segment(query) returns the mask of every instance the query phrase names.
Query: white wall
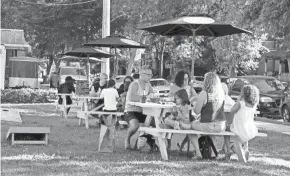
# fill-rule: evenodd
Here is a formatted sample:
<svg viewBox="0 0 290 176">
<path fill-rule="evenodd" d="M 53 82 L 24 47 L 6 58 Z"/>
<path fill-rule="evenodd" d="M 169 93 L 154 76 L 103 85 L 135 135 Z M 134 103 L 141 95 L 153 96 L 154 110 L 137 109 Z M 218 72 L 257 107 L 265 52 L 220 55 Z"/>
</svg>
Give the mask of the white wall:
<svg viewBox="0 0 290 176">
<path fill-rule="evenodd" d="M 0 89 L 4 89 L 5 78 L 5 74 L 6 58 L 6 51 L 5 46 L 1 45 L 0 46 L 0 61 L 1 59 L 0 66 Z"/>
</svg>

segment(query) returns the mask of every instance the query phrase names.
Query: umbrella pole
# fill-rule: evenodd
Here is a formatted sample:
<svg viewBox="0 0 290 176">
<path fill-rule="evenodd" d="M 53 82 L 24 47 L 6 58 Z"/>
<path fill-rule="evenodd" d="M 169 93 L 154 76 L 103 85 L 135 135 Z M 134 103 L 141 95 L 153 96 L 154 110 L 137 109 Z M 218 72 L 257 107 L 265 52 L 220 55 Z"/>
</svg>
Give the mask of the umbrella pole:
<svg viewBox="0 0 290 176">
<path fill-rule="evenodd" d="M 196 42 L 196 31 L 194 30 L 192 30 L 192 41 L 193 39 L 192 44 L 192 59 L 191 72 L 191 76 L 194 76 L 194 71 L 195 57 L 195 47 L 194 49 Z"/>
<path fill-rule="evenodd" d="M 116 64 L 115 62 L 116 67 L 115 74 L 117 77 L 118 73 L 118 58 L 116 52 L 117 54 L 116 46 L 115 48 L 115 52 Z"/>
</svg>

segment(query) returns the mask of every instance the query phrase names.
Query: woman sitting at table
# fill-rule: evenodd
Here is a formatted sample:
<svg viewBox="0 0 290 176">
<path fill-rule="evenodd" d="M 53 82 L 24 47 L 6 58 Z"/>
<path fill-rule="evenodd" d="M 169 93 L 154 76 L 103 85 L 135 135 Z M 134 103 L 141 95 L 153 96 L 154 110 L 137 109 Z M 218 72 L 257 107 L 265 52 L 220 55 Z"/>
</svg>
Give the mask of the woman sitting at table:
<svg viewBox="0 0 290 176">
<path fill-rule="evenodd" d="M 190 129 L 191 127 L 189 117 L 190 104 L 189 99 L 187 93 L 184 89 L 179 89 L 175 94 L 175 98 L 176 106 L 173 108 L 172 113 L 168 113 L 164 119 L 163 122 L 165 123 L 160 124 L 160 128 L 171 128 L 179 130 L 185 128 L 181 128 L 181 124 L 183 124 L 182 126 L 186 128 L 184 129 Z"/>
<path fill-rule="evenodd" d="M 128 82 L 130 83 L 133 82 L 133 78 L 130 76 L 126 76 L 124 80 L 123 84 L 121 84 L 118 90 L 119 95 L 120 95 L 125 92 L 124 86 L 125 88 L 125 83 Z"/>
<path fill-rule="evenodd" d="M 192 104 L 195 100 L 195 98 L 197 95 L 196 91 L 189 85 L 190 80 L 189 73 L 182 70 L 176 74 L 174 83 L 170 88 L 169 97 L 172 97 L 173 100 L 174 95 L 177 91 L 181 89 L 185 89 L 188 95 L 190 101 Z"/>
<path fill-rule="evenodd" d="M 92 97 L 98 97 L 100 96 L 103 89 L 107 87 L 107 83 L 108 77 L 106 73 L 101 73 L 100 77 L 100 81 L 99 82 L 95 82 L 90 89 L 89 95 Z M 105 102 L 101 99 L 99 100 L 94 100 L 94 106 L 93 108 L 97 107 L 103 104 Z"/>
<path fill-rule="evenodd" d="M 210 72 L 205 74 L 204 84 L 203 89 L 197 97 L 197 101 L 192 111 L 196 114 L 200 114 L 201 116 L 200 120 L 198 120 L 191 122 L 191 126 L 193 130 L 208 132 L 220 132 L 226 130 L 226 123 L 223 106 L 224 106 L 225 95 L 218 75 L 212 72 Z M 196 152 L 196 154 L 193 159 L 196 158 L 202 158 L 199 146 L 198 139 L 198 135 L 188 135 L 190 140 L 193 144 Z M 182 123 L 181 126 L 182 129 Z"/>
</svg>

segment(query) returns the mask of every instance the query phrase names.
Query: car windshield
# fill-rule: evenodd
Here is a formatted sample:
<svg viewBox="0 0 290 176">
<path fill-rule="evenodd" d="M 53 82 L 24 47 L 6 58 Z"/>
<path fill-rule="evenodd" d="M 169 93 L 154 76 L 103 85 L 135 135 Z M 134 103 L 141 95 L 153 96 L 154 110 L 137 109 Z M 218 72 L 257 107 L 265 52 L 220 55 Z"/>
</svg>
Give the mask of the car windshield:
<svg viewBox="0 0 290 176">
<path fill-rule="evenodd" d="M 151 80 L 150 82 L 153 87 L 158 86 L 164 86 L 169 85 L 169 82 L 165 80 Z"/>
<path fill-rule="evenodd" d="M 80 75 L 85 76 L 86 75 L 84 69 L 72 68 L 62 68 L 60 72 L 61 75 Z"/>
<path fill-rule="evenodd" d="M 267 93 L 267 92 L 283 90 L 285 89 L 284 85 L 279 80 L 270 78 L 268 79 L 253 79 L 249 80 L 251 84 L 255 85 L 259 89 L 261 93 Z"/>
<path fill-rule="evenodd" d="M 204 81 L 204 77 L 195 77 L 194 79 L 198 81 Z"/>
</svg>

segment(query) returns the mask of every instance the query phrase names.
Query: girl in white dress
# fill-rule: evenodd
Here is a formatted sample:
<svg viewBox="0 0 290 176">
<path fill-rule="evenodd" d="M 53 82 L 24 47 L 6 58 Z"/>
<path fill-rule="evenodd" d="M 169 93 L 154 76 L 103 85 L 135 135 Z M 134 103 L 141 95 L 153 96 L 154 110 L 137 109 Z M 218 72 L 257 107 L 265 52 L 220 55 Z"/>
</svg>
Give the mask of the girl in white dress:
<svg viewBox="0 0 290 176">
<path fill-rule="evenodd" d="M 259 102 L 259 91 L 256 86 L 250 85 L 245 85 L 242 90 L 241 93 L 239 100 L 232 108 L 231 111 L 232 116 L 233 114 L 233 119 L 232 123 L 230 127 L 230 131 L 235 133 L 238 137 L 233 137 L 232 136 L 233 140 L 238 140 L 244 147 L 246 157 L 247 161 L 249 156 L 248 145 L 248 141 L 252 139 L 257 135 L 258 131 L 257 127 L 254 123 L 254 117 L 258 102 Z M 230 157 L 232 154 L 231 150 L 236 153 L 234 149 L 234 146 L 231 147 L 230 142 L 230 138 L 229 136 L 225 138 L 225 141 L 227 146 L 227 150 L 226 159 L 230 159 Z"/>
</svg>

